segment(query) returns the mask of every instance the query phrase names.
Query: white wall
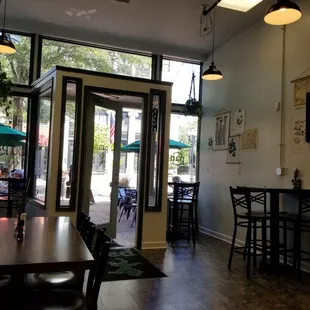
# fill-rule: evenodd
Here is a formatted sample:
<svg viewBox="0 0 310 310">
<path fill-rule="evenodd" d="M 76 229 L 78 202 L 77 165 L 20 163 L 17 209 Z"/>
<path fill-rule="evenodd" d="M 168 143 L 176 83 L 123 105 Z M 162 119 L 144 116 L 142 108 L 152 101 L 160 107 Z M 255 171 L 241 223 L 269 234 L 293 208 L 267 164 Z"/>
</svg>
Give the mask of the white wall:
<svg viewBox="0 0 310 310">
<path fill-rule="evenodd" d="M 204 116 L 202 122 L 200 167 L 200 177 L 201 185 L 199 201 L 199 218 L 202 231 L 209 232 L 228 240 L 232 234 L 233 220 L 232 208 L 229 193 L 229 186 L 240 185 L 252 186 L 291 187 L 291 173 L 297 167 L 301 170 L 304 188 L 310 188 L 309 150 L 301 153 L 292 152 L 292 139 L 289 133 L 291 125 L 291 117 L 305 115 L 305 108 L 298 110 L 293 109 L 293 86 L 290 81 L 297 77 L 305 70 L 310 67 L 310 3 L 303 5 L 302 9 L 304 14 L 302 20 L 292 25 L 287 26 L 285 38 L 285 61 L 282 67 L 283 43 L 283 29 L 267 25 L 262 21 L 242 33 L 217 50 L 215 56 L 216 65 L 223 73 L 225 79 L 213 82 L 204 81 L 203 94 Z M 240 109 L 246 109 L 246 129 L 259 128 L 259 143 L 257 151 L 247 152 L 241 152 L 241 165 L 226 165 L 226 151 L 208 151 L 208 138 L 213 135 L 214 121 L 213 116 L 222 109 L 234 112 Z M 285 143 L 284 152 L 284 167 L 287 168 L 285 176 L 280 177 L 276 176 L 275 169 L 280 166 L 280 156 L 281 112 L 276 112 L 274 106 L 276 102 L 281 101 L 282 89 L 284 94 L 283 103 Z M 284 72 L 284 88 L 282 88 L 282 68 Z M 209 60 L 204 66 L 209 66 Z"/>
</svg>

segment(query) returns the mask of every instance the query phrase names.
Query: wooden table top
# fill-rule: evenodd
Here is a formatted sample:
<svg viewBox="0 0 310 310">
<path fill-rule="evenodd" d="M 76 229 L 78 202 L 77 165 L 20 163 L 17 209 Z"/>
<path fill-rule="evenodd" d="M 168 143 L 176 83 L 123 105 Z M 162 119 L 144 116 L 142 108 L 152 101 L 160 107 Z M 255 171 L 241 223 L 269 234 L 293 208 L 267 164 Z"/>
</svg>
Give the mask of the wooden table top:
<svg viewBox="0 0 310 310">
<path fill-rule="evenodd" d="M 69 217 L 59 217 L 55 218 L 49 217 L 36 217 L 26 220 L 24 239 L 22 242 L 18 242 L 14 235 L 14 230 L 16 219 L 0 218 L 0 273 L 23 273 L 46 272 L 70 270 L 83 270 L 90 269 L 94 264 L 94 260 L 89 251 Z"/>
</svg>

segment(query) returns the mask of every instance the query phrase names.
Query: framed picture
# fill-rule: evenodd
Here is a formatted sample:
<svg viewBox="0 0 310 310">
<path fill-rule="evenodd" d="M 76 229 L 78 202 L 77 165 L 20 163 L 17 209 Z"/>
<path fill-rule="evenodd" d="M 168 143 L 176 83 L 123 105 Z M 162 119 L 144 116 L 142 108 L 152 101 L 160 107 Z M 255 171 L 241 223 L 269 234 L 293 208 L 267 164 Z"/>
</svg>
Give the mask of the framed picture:
<svg viewBox="0 0 310 310">
<path fill-rule="evenodd" d="M 306 95 L 309 91 L 310 93 L 310 75 L 304 77 L 296 79 L 294 82 L 294 106 L 295 108 L 299 108 L 305 106 L 306 104 Z"/>
<path fill-rule="evenodd" d="M 245 127 L 245 110 L 239 110 L 234 113 L 234 118 L 232 122 L 231 134 L 229 135 L 234 136 L 239 135 L 244 133 Z"/>
<path fill-rule="evenodd" d="M 226 113 L 219 114 L 214 117 L 215 121 L 214 141 L 213 148 L 214 151 L 219 150 L 226 150 L 228 149 L 229 141 L 230 119 L 230 112 L 224 112 Z"/>
<path fill-rule="evenodd" d="M 248 129 L 250 130 L 246 130 L 242 136 L 242 151 L 250 151 L 257 150 L 258 146 L 258 129 Z"/>
<path fill-rule="evenodd" d="M 226 164 L 240 164 L 240 136 L 233 136 L 229 138 L 229 144 L 227 152 L 227 159 Z"/>
</svg>

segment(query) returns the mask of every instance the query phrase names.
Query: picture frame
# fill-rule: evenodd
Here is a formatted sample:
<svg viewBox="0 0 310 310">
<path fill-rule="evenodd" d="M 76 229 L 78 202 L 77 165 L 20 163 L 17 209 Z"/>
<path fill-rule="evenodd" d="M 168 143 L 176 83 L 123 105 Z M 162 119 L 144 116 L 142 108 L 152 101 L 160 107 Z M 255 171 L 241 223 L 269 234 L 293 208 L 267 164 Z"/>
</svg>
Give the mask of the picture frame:
<svg viewBox="0 0 310 310">
<path fill-rule="evenodd" d="M 227 157 L 226 164 L 241 164 L 240 159 L 240 136 L 230 136 L 229 139 L 229 144 L 227 152 Z"/>
<path fill-rule="evenodd" d="M 214 151 L 221 150 L 227 150 L 228 148 L 229 143 L 230 123 L 231 112 L 229 111 L 230 112 L 225 112 L 218 114 L 214 117 L 215 124 L 214 125 L 214 142 L 213 149 Z"/>
</svg>

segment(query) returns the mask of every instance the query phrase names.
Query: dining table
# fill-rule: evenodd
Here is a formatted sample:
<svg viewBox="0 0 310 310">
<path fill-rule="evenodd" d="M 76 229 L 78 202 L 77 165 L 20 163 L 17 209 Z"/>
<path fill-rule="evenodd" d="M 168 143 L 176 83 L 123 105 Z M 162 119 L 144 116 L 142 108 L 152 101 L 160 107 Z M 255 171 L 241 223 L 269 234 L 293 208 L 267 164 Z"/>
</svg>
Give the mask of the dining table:
<svg viewBox="0 0 310 310">
<path fill-rule="evenodd" d="M 270 218 L 270 269 L 276 272 L 280 264 L 280 255 L 279 226 L 280 204 L 280 195 L 284 194 L 288 194 L 294 196 L 298 196 L 301 191 L 290 188 L 274 188 L 262 187 L 264 188 L 256 187 L 247 187 L 251 193 L 261 193 L 265 192 L 265 193 L 269 194 Z"/>
<path fill-rule="evenodd" d="M 82 271 L 93 268 L 95 262 L 92 256 L 77 230 L 69 217 L 35 217 L 25 220 L 24 237 L 22 241 L 17 240 L 14 233 L 16 224 L 16 219 L 12 218 L 0 218 L 0 274 L 7 274 L 18 280 L 19 283 L 25 279 L 25 275 L 30 273 L 51 272 L 56 272 L 69 270 Z"/>
</svg>

